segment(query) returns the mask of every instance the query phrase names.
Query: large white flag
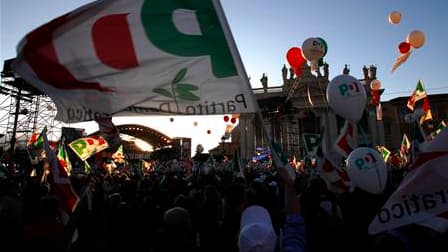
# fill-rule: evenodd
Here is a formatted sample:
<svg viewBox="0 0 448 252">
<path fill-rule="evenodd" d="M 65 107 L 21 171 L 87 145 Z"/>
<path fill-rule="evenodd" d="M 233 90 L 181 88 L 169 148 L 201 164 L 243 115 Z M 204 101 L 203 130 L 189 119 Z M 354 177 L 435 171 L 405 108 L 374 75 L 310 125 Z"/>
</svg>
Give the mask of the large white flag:
<svg viewBox="0 0 448 252">
<path fill-rule="evenodd" d="M 199 1 L 187 0 L 104 0 L 91 3 L 55 19 L 27 34 L 18 47 L 18 55 L 13 64 L 13 69 L 24 79 L 50 96 L 55 103 L 58 111 L 56 119 L 66 122 L 90 121 L 96 118 L 113 115 L 170 114 L 198 115 L 229 114 L 255 112 L 258 108 L 247 77 L 222 9 L 218 0 L 203 0 Z"/>
<path fill-rule="evenodd" d="M 448 170 L 446 165 L 448 162 L 448 129 L 445 129 L 430 142 L 424 152 L 421 152 L 411 167 L 411 171 L 406 176 L 396 190 L 390 197 L 369 226 L 369 233 L 374 234 L 413 223 L 432 227 L 439 231 L 440 227 L 433 227 L 430 221 L 436 218 L 447 219 L 445 214 L 448 212 Z M 448 230 L 448 226 L 444 226 L 444 232 Z"/>
</svg>

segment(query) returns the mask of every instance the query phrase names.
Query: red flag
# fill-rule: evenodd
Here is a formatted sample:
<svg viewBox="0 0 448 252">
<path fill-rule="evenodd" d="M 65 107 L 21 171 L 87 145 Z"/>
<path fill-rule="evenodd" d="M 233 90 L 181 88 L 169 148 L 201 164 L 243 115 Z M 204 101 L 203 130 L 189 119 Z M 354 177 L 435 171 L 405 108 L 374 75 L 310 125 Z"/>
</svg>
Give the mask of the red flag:
<svg viewBox="0 0 448 252">
<path fill-rule="evenodd" d="M 65 144 L 64 142 L 61 142 L 58 148 L 58 151 L 57 158 L 60 164 L 64 169 L 69 176 L 72 169 L 72 167 L 71 162 L 69 158 L 68 153 L 66 149 Z"/>
<path fill-rule="evenodd" d="M 342 130 L 335 144 L 335 150 L 345 157 L 349 157 L 347 156 L 352 152 L 355 147 L 356 149 L 355 138 L 355 128 L 354 124 L 350 123 L 351 122 L 346 121 Z"/>
<path fill-rule="evenodd" d="M 423 101 L 423 103 L 422 108 L 424 113 L 420 118 L 420 124 L 422 124 L 427 121 L 431 121 L 433 120 L 431 108 L 430 107 L 429 98 L 426 96 Z"/>
<path fill-rule="evenodd" d="M 341 192 L 348 191 L 349 189 L 350 180 L 348 176 L 346 171 L 341 169 L 341 168 L 334 165 L 333 162 L 328 159 L 329 158 L 324 157 L 321 166 L 318 166 L 320 170 L 320 173 L 325 181 L 327 182 L 329 190 L 336 192 Z"/>
<path fill-rule="evenodd" d="M 412 111 L 414 111 L 415 103 L 418 101 L 427 97 L 426 91 L 421 80 L 419 80 L 417 84 L 415 89 L 409 98 L 407 103 L 407 107 Z"/>
<path fill-rule="evenodd" d="M 76 208 L 80 200 L 78 196 L 74 191 L 71 184 L 69 176 L 67 172 L 61 164 L 56 156 L 55 152 L 50 148 L 47 137 L 46 132 L 43 132 L 44 147 L 46 152 L 47 157 L 47 161 L 50 165 L 53 182 L 52 186 L 55 195 L 58 200 L 58 206 L 63 218 L 65 224 L 67 224 L 69 218 Z"/>
</svg>

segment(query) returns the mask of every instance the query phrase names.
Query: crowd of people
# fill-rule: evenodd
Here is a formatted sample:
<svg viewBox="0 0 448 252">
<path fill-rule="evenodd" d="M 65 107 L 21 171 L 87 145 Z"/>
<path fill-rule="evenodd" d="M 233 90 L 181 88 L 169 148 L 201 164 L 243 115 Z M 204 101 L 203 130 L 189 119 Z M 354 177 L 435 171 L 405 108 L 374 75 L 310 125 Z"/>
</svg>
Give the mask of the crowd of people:
<svg viewBox="0 0 448 252">
<path fill-rule="evenodd" d="M 329 190 L 326 182 L 318 173 L 293 171 L 294 177 L 288 173 L 289 166 L 278 168 L 267 161 L 262 164 L 251 162 L 240 170 L 235 170 L 231 160 L 225 159 L 214 162 L 212 166 L 205 160 L 193 160 L 194 173 L 176 169 L 148 169 L 141 172 L 140 167 L 117 168 L 112 172 L 105 169 L 98 169 L 89 173 L 71 174 L 71 184 L 81 200 L 68 223 L 62 223 L 58 208 L 58 200 L 51 186 L 51 180 L 43 182 L 40 175 L 32 176 L 26 170 L 1 180 L 0 228 L 1 246 L 8 249 L 3 251 L 147 251 L 151 252 L 166 251 L 208 251 L 239 252 L 260 251 L 409 251 L 445 251 L 448 244 L 447 233 L 439 233 L 425 227 L 414 224 L 375 235 L 368 235 L 368 226 L 399 182 L 390 179 L 383 194 L 372 194 L 358 188 L 338 193 Z M 403 177 L 395 174 L 394 179 L 398 180 Z"/>
</svg>

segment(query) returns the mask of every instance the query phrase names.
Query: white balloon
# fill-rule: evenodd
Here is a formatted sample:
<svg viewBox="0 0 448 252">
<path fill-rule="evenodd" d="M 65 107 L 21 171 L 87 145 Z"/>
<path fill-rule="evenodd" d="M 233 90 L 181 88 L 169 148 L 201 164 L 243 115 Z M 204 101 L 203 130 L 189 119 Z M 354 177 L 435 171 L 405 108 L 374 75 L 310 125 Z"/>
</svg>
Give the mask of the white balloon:
<svg viewBox="0 0 448 252">
<path fill-rule="evenodd" d="M 352 76 L 345 74 L 334 77 L 330 82 L 327 87 L 326 94 L 329 105 L 333 110 L 337 114 L 351 122 L 356 123 L 360 120 L 363 114 L 366 104 L 366 100 L 367 98 L 365 89 L 363 85 L 357 79 Z"/>
<path fill-rule="evenodd" d="M 407 37 L 406 41 L 410 44 L 412 48 L 416 48 L 417 49 L 421 47 L 425 42 L 425 35 L 422 31 L 416 30 L 414 30 L 407 35 Z"/>
<path fill-rule="evenodd" d="M 376 150 L 371 148 L 365 147 L 359 147 L 352 151 L 349 155 L 346 161 L 347 165 L 347 172 L 353 184 L 363 190 L 375 194 L 379 194 L 383 192 L 386 185 L 387 179 L 387 168 L 383 158 L 380 153 Z"/>
<path fill-rule="evenodd" d="M 303 57 L 309 61 L 314 61 L 316 62 L 323 57 L 326 51 L 326 47 L 320 38 L 308 38 L 303 42 L 302 47 L 302 51 Z"/>
<path fill-rule="evenodd" d="M 396 24 L 400 23 L 402 15 L 400 12 L 396 11 L 392 11 L 389 15 L 388 19 L 391 24 Z"/>
<path fill-rule="evenodd" d="M 379 80 L 375 79 L 371 81 L 370 86 L 372 90 L 379 90 L 381 87 L 381 82 Z"/>
</svg>

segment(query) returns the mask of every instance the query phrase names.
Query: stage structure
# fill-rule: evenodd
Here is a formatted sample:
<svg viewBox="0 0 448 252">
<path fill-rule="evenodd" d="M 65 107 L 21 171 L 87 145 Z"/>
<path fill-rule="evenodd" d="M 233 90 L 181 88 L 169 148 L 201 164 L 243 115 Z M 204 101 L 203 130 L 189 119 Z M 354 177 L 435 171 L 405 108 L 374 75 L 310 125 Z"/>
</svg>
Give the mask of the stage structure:
<svg viewBox="0 0 448 252">
<path fill-rule="evenodd" d="M 4 61 L 3 69 L 1 73 L 0 96 L 0 132 L 3 136 L 0 143 L 4 151 L 9 150 L 9 154 L 14 154 L 16 147 L 21 147 L 29 138 L 35 132 L 39 133 L 46 126 L 49 140 L 57 141 L 60 138 L 62 123 L 58 121 L 54 120 L 56 113 L 56 108 L 51 99 L 39 90 L 35 88 L 14 73 L 11 68 L 11 64 L 14 59 L 9 59 Z"/>
</svg>

